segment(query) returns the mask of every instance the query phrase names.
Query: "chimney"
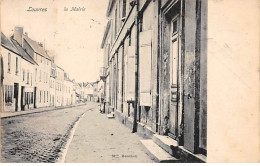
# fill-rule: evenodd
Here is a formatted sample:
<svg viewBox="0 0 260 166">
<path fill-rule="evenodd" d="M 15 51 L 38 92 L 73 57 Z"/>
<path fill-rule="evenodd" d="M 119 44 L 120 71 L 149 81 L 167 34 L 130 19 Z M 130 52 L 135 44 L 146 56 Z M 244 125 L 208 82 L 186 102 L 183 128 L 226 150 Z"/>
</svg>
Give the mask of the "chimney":
<svg viewBox="0 0 260 166">
<path fill-rule="evenodd" d="M 43 45 L 40 41 L 38 44 L 42 47 L 43 47 Z"/>
<path fill-rule="evenodd" d="M 25 31 L 25 36 L 27 36 L 28 38 L 28 33 L 26 32 Z"/>
<path fill-rule="evenodd" d="M 23 34 L 23 27 L 19 27 L 17 26 L 15 27 L 14 36 L 14 40 L 15 40 L 21 45 L 19 46 L 23 46 L 22 41 L 23 43 L 22 39 L 23 40 L 22 36 Z"/>
</svg>

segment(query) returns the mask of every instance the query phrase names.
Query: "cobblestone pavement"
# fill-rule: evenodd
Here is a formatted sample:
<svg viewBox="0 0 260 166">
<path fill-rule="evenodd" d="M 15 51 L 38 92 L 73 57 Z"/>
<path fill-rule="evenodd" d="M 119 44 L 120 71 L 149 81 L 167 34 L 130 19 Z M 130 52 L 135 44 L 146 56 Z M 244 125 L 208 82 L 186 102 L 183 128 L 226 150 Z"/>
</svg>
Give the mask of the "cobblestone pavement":
<svg viewBox="0 0 260 166">
<path fill-rule="evenodd" d="M 141 137 L 139 137 L 136 133 L 132 133 L 128 128 L 121 124 L 116 120 L 107 118 L 106 114 L 100 114 L 97 108 L 92 110 L 86 113 L 81 119 L 75 131 L 74 136 L 69 146 L 65 160 L 66 163 L 77 163 L 81 162 L 92 163 L 107 163 L 111 162 L 116 163 L 132 163 L 155 162 L 149 158 L 149 157 L 143 150 L 143 148 L 140 142 Z"/>
<path fill-rule="evenodd" d="M 2 147 L 1 152 L 1 162 L 21 162 L 25 163 L 32 162 L 55 162 L 60 154 L 61 148 L 65 145 L 69 132 L 73 125 L 82 114 L 99 105 L 96 103 L 89 103 L 89 104 L 82 106 L 51 111 L 25 115 L 20 116 L 1 119 L 1 143 Z"/>
</svg>

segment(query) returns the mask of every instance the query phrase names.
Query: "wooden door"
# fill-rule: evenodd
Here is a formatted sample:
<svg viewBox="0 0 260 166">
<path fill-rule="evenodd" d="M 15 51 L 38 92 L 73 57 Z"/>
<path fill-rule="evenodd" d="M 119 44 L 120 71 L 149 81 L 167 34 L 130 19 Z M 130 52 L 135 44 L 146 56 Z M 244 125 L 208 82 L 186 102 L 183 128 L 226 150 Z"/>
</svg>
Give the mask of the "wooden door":
<svg viewBox="0 0 260 166">
<path fill-rule="evenodd" d="M 173 17 L 173 18 L 170 23 L 171 27 L 170 35 L 170 66 L 169 64 L 170 70 L 170 102 L 169 121 L 169 133 L 168 135 L 173 138 L 176 139 L 178 138 L 178 124 L 179 104 L 179 98 L 178 94 L 179 88 L 178 80 L 179 74 L 179 59 L 180 55 L 179 46 L 180 43 L 179 38 L 179 16 L 178 14 Z"/>
</svg>

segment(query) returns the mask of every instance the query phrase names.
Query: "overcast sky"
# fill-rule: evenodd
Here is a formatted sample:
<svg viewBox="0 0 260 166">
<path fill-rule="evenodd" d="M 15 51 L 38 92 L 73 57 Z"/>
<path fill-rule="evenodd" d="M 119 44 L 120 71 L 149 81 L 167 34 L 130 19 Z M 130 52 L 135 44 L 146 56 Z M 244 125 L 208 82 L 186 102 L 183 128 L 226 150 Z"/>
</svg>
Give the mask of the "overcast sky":
<svg viewBox="0 0 260 166">
<path fill-rule="evenodd" d="M 18 25 L 24 27 L 24 32 L 27 32 L 29 37 L 39 42 L 45 42 L 45 48 L 57 52 L 56 63 L 63 68 L 69 73 L 70 77 L 75 78 L 77 82 L 88 81 L 96 81 L 99 77 L 99 69 L 102 65 L 102 51 L 100 48 L 104 30 L 107 20 L 105 16 L 108 3 L 108 0 L 2 0 L 1 15 L 1 27 L 3 32 L 8 36 L 12 35 L 14 27 Z M 47 12 L 31 12 L 27 11 L 29 7 L 38 8 L 47 8 Z M 84 7 L 86 11 L 70 11 L 72 7 Z M 69 11 L 65 11 L 63 7 L 67 7 Z"/>
</svg>

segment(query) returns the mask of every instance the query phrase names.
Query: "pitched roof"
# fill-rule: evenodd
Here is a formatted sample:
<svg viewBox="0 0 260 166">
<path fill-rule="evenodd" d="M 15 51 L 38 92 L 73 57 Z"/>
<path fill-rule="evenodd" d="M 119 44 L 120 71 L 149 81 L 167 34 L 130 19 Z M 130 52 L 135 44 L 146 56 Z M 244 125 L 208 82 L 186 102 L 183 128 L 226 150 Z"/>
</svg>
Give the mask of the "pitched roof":
<svg viewBox="0 0 260 166">
<path fill-rule="evenodd" d="M 19 55 L 18 50 L 16 48 L 6 36 L 1 32 L 1 45 L 7 49 Z"/>
<path fill-rule="evenodd" d="M 26 35 L 23 35 L 24 38 L 32 48 L 35 52 L 41 55 L 50 60 L 51 60 L 51 59 L 46 52 L 43 47 L 42 47 L 35 41 L 30 38 Z"/>
<path fill-rule="evenodd" d="M 18 42 L 11 37 L 11 40 L 14 45 L 18 51 L 20 56 L 26 60 L 33 64 L 37 64 L 38 65 L 36 61 L 26 52 L 25 51 L 19 44 Z"/>
</svg>

